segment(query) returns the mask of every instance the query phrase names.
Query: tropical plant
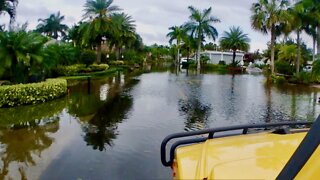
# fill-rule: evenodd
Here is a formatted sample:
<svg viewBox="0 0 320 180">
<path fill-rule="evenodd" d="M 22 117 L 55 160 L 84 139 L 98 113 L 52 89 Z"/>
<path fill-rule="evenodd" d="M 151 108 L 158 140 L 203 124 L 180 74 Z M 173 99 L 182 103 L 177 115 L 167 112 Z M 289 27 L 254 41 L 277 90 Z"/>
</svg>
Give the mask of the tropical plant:
<svg viewBox="0 0 320 180">
<path fill-rule="evenodd" d="M 234 27 L 234 26 L 230 28 L 229 32 L 225 31 L 223 36 L 221 37 L 220 42 L 220 46 L 224 49 L 231 49 L 233 52 L 233 57 L 232 64 L 234 64 L 235 63 L 236 53 L 237 50 L 248 51 L 250 46 L 249 44 L 250 40 L 247 34 L 244 34 L 240 27 Z"/>
<path fill-rule="evenodd" d="M 84 40 L 88 41 L 91 39 L 93 39 L 96 46 L 97 56 L 97 63 L 101 63 L 101 49 L 102 51 L 101 44 L 103 39 L 107 34 L 110 29 L 110 23 L 111 19 L 110 16 L 121 9 L 117 6 L 112 6 L 113 0 L 87 0 L 84 6 L 85 10 L 84 8 L 85 13 L 82 17 L 89 23 L 85 26 L 84 39 Z"/>
<path fill-rule="evenodd" d="M 41 51 L 45 42 L 46 42 L 46 38 L 45 38 L 39 34 L 31 32 L 20 31 L 16 32 L 12 31 L 10 32 L 0 32 L 0 70 L 3 74 L 7 69 L 9 72 L 9 77 L 12 82 L 24 82 L 27 75 L 28 71 L 25 67 L 29 67 L 34 63 L 40 63 L 43 59 L 42 54 L 41 56 Z M 17 68 L 21 68 L 18 72 Z"/>
<path fill-rule="evenodd" d="M 134 19 L 133 21 L 132 17 L 124 13 L 116 13 L 112 15 L 111 16 L 111 22 L 114 34 L 113 32 L 110 39 L 110 44 L 115 46 L 118 51 L 117 58 L 119 59 L 122 52 L 121 51 L 123 46 L 131 46 L 134 42 L 136 37 Z"/>
<path fill-rule="evenodd" d="M 15 19 L 16 15 L 16 9 L 18 2 L 18 0 L 0 0 L 0 15 L 5 14 L 3 13 L 7 13 L 10 17 L 10 24 L 12 24 Z"/>
<path fill-rule="evenodd" d="M 48 18 L 44 19 L 38 19 L 39 23 L 40 22 L 37 26 L 37 27 L 36 31 L 44 34 L 55 39 L 58 39 L 58 37 L 62 37 L 66 35 L 66 31 L 68 30 L 68 26 L 64 24 L 61 24 L 65 17 L 60 15 L 60 12 L 56 13 L 58 14 L 51 14 Z"/>
<path fill-rule="evenodd" d="M 201 12 L 200 10 L 196 9 L 193 6 L 189 6 L 188 8 L 192 14 L 189 16 L 189 20 L 184 26 L 187 32 L 190 32 L 191 36 L 195 38 L 197 42 L 197 67 L 198 73 L 200 70 L 200 54 L 202 42 L 204 41 L 206 36 L 213 39 L 214 41 L 217 37 L 218 35 L 217 29 L 211 25 L 214 23 L 220 22 L 221 21 L 217 18 L 211 15 L 212 8 L 205 9 Z"/>
<path fill-rule="evenodd" d="M 277 32 L 280 28 L 281 30 L 281 25 L 287 21 L 288 17 L 286 10 L 290 3 L 286 0 L 258 0 L 258 2 L 252 4 L 251 9 L 252 14 L 251 19 L 251 24 L 253 28 L 254 29 L 266 34 L 269 33 L 271 34 L 271 45 L 270 43 L 271 49 L 271 70 L 272 74 L 274 73 L 275 45 Z"/>
<path fill-rule="evenodd" d="M 180 49 L 181 43 L 186 35 L 186 33 L 185 29 L 181 26 L 173 26 L 169 28 L 170 32 L 166 35 L 169 39 L 169 43 L 172 44 L 173 40 L 176 40 L 176 47 L 177 51 L 176 58 L 176 62 L 179 66 L 180 60 L 179 61 L 180 53 Z"/>
<path fill-rule="evenodd" d="M 289 45 L 282 45 L 280 48 L 278 55 L 278 60 L 282 61 L 286 61 L 290 63 L 288 64 L 294 64 L 296 59 L 297 59 L 297 46 L 293 44 Z"/>
</svg>

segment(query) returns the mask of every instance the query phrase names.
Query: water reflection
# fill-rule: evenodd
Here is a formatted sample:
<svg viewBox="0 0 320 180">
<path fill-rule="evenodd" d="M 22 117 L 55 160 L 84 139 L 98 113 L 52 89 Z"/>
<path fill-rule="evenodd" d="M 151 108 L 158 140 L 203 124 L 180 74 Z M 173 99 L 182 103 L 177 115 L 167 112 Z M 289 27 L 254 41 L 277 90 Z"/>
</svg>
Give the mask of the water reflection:
<svg viewBox="0 0 320 180">
<path fill-rule="evenodd" d="M 180 114 L 185 117 L 186 120 L 185 125 L 185 131 L 189 131 L 203 129 L 207 127 L 208 127 L 208 119 L 211 113 L 212 109 L 211 104 L 207 103 L 202 100 L 201 90 L 202 76 L 197 77 L 195 76 L 190 76 L 186 86 L 183 86 L 180 93 L 182 93 L 182 98 L 178 100 L 179 110 Z"/>
<path fill-rule="evenodd" d="M 20 175 L 20 179 L 27 179 L 26 174 L 26 170 L 32 166 L 36 166 L 36 159 L 41 158 L 43 151 L 51 146 L 54 141 L 55 140 L 49 136 L 58 131 L 59 125 L 57 121 L 53 122 L 40 127 L 36 127 L 20 129 L 19 130 L 7 129 L 0 130 L 0 144 L 1 142 L 0 154 L 1 158 L 0 179 L 17 179 Z"/>
<path fill-rule="evenodd" d="M 93 147 L 93 149 L 97 149 L 101 151 L 106 149 L 105 146 L 106 144 L 112 147 L 112 140 L 116 138 L 117 132 L 116 133 L 117 128 L 117 124 L 123 121 L 126 117 L 128 112 L 132 106 L 132 97 L 125 95 L 117 95 L 114 97 L 100 108 L 93 118 L 89 120 L 88 124 L 83 125 L 82 128 L 83 132 L 85 133 L 84 138 L 88 145 Z"/>
<path fill-rule="evenodd" d="M 84 133 L 83 137 L 88 146 L 92 146 L 93 149 L 102 151 L 106 149 L 105 145 L 112 146 L 112 140 L 116 138 L 117 132 L 117 124 L 124 120 L 133 103 L 132 97 L 125 93 L 140 81 L 130 78 L 120 74 L 117 74 L 116 76 L 103 81 L 90 85 L 91 89 L 89 95 L 75 87 L 71 90 L 74 92 L 69 96 L 69 103 L 68 107 L 69 113 L 79 118 L 82 129 Z"/>
</svg>

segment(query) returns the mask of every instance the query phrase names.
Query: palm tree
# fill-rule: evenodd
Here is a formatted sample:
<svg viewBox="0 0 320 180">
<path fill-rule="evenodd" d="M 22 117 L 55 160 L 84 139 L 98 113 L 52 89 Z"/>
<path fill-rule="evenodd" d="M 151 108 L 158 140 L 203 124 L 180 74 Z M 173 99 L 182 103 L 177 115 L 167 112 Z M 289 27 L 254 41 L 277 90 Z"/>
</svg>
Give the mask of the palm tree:
<svg viewBox="0 0 320 180">
<path fill-rule="evenodd" d="M 269 32 L 271 35 L 271 69 L 272 75 L 274 72 L 274 61 L 275 49 L 276 33 L 282 24 L 286 22 L 288 17 L 286 11 L 287 6 L 288 8 L 289 2 L 286 0 L 258 0 L 258 2 L 257 3 L 253 3 L 251 9 L 252 13 L 253 13 L 251 17 L 251 24 L 254 29 L 266 34 Z"/>
<path fill-rule="evenodd" d="M 189 17 L 190 20 L 184 26 L 187 32 L 190 32 L 192 37 L 196 38 L 197 42 L 197 67 L 198 73 L 200 70 L 200 57 L 201 45 L 203 41 L 204 41 L 206 36 L 215 40 L 218 35 L 216 28 L 211 25 L 213 23 L 220 22 L 220 20 L 213 16 L 211 16 L 211 12 L 212 8 L 204 9 L 201 13 L 201 11 L 189 5 L 188 9 L 190 10 L 191 14 Z"/>
<path fill-rule="evenodd" d="M 20 64 L 23 66 L 29 66 L 35 62 L 41 62 L 42 60 L 41 51 L 43 46 L 46 41 L 44 37 L 36 33 L 32 33 L 21 31 L 15 32 L 14 30 L 9 32 L 0 32 L 0 70 L 3 74 L 7 68 L 10 72 L 9 72 L 11 79 L 9 79 L 13 82 L 23 82 L 23 80 L 17 78 L 17 73 L 24 73 L 17 71 L 17 65 Z M 22 77 L 26 79 L 26 76 Z"/>
<path fill-rule="evenodd" d="M 309 23 L 309 27 L 307 27 L 306 31 L 308 35 L 312 36 L 313 40 L 313 49 L 314 47 L 313 54 L 313 61 L 315 58 L 315 44 L 317 44 L 317 53 L 319 56 L 320 52 L 320 4 L 318 0 L 304 0 L 301 2 L 306 11 L 306 14 L 308 18 L 307 22 Z"/>
<path fill-rule="evenodd" d="M 10 25 L 12 24 L 15 19 L 16 15 L 16 9 L 18 2 L 18 0 L 0 0 L 0 15 L 4 14 L 2 13 L 7 13 L 10 17 Z"/>
<path fill-rule="evenodd" d="M 170 32 L 166 35 L 169 39 L 169 43 L 172 44 L 173 40 L 176 40 L 176 50 L 177 48 L 176 61 L 177 65 L 179 65 L 180 61 L 179 63 L 180 51 L 180 47 L 181 43 L 186 35 L 186 33 L 185 29 L 181 26 L 173 26 L 169 28 Z"/>
<path fill-rule="evenodd" d="M 59 36 L 65 36 L 68 29 L 68 26 L 64 24 L 61 24 L 65 17 L 60 15 L 60 12 L 56 13 L 58 14 L 51 14 L 48 18 L 44 19 L 38 19 L 39 23 L 40 22 L 37 26 L 37 32 L 43 33 L 46 35 L 55 39 L 58 39 Z"/>
<path fill-rule="evenodd" d="M 132 17 L 124 13 L 116 13 L 111 16 L 111 21 L 113 32 L 110 38 L 111 44 L 112 45 L 116 46 L 116 48 L 118 51 L 118 60 L 121 54 L 121 50 L 124 45 L 130 46 L 135 41 L 136 37 L 134 19 L 133 21 Z"/>
<path fill-rule="evenodd" d="M 89 24 L 86 29 L 87 29 L 85 35 L 85 39 L 94 39 L 97 47 L 96 49 L 97 51 L 97 63 L 101 62 L 101 45 L 103 37 L 106 35 L 108 30 L 110 30 L 110 23 L 111 19 L 110 16 L 121 9 L 117 6 L 112 6 L 113 0 L 87 0 L 84 6 L 85 10 L 84 8 L 85 13 L 83 16 L 83 18 L 88 20 Z"/>
<path fill-rule="evenodd" d="M 250 46 L 249 44 L 250 40 L 247 34 L 244 34 L 240 27 L 234 27 L 234 26 L 230 28 L 229 32 L 225 31 L 223 36 L 221 37 L 220 42 L 220 46 L 224 49 L 231 49 L 233 52 L 233 57 L 232 64 L 235 65 L 235 61 L 236 53 L 237 50 L 248 51 Z"/>
</svg>

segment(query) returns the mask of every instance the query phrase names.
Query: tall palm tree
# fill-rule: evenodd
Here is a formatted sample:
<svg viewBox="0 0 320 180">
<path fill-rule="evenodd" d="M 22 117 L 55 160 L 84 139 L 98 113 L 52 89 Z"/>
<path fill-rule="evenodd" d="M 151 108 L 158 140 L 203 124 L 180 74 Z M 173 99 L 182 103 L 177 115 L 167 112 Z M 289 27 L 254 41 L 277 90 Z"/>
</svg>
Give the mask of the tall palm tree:
<svg viewBox="0 0 320 180">
<path fill-rule="evenodd" d="M 118 59 L 119 59 L 121 52 L 121 50 L 124 45 L 129 46 L 135 41 L 136 37 L 134 19 L 133 21 L 132 17 L 124 13 L 116 13 L 111 16 L 111 21 L 113 32 L 110 38 L 111 44 L 112 45 L 116 46 L 116 48 L 118 51 Z"/>
<path fill-rule="evenodd" d="M 217 29 L 211 25 L 214 23 L 220 22 L 221 21 L 217 18 L 211 15 L 212 8 L 205 9 L 201 12 L 200 10 L 196 9 L 192 6 L 189 6 L 188 9 L 190 10 L 191 14 L 189 17 L 189 21 L 184 25 L 186 30 L 186 31 L 191 33 L 191 36 L 195 37 L 197 41 L 197 67 L 198 73 L 200 70 L 200 54 L 202 42 L 204 41 L 206 36 L 215 40 L 218 35 Z"/>
<path fill-rule="evenodd" d="M 180 47 L 181 43 L 186 35 L 186 33 L 185 29 L 181 26 L 173 26 L 169 28 L 170 32 L 166 35 L 169 39 L 169 43 L 172 44 L 173 41 L 176 40 L 176 49 L 177 47 L 176 62 L 178 66 L 180 62 L 179 63 L 180 51 Z"/>
<path fill-rule="evenodd" d="M 84 39 L 94 39 L 97 47 L 96 49 L 97 51 L 97 63 L 101 63 L 101 51 L 102 41 L 110 27 L 110 23 L 111 19 L 110 16 L 114 13 L 121 10 L 118 6 L 112 6 L 113 0 L 87 0 L 84 6 L 85 10 L 84 8 L 85 13 L 82 17 L 89 22 L 89 25 L 84 36 L 87 37 Z"/>
<path fill-rule="evenodd" d="M 282 23 L 287 21 L 288 16 L 286 12 L 287 7 L 289 6 L 289 2 L 286 0 L 258 0 L 258 2 L 257 3 L 253 3 L 251 9 L 252 14 L 251 19 L 251 24 L 254 29 L 260 31 L 265 34 L 270 33 L 271 35 L 271 69 L 272 75 L 274 72 L 274 63 L 275 47 L 276 35 L 277 29 L 279 29 Z"/>
<path fill-rule="evenodd" d="M 224 30 L 224 35 L 221 37 L 220 42 L 220 46 L 224 49 L 231 49 L 233 52 L 233 57 L 232 64 L 235 65 L 235 61 L 236 53 L 237 50 L 248 51 L 250 46 L 249 44 L 250 40 L 248 36 L 248 34 L 243 33 L 243 32 L 240 27 L 234 27 L 234 26 L 229 29 L 229 32 L 225 31 Z"/>
<path fill-rule="evenodd" d="M 58 39 L 59 36 L 65 36 L 68 29 L 68 26 L 64 24 L 62 24 L 62 20 L 63 21 L 65 17 L 60 15 L 60 12 L 56 13 L 58 14 L 51 14 L 48 18 L 42 19 L 41 18 L 37 20 L 40 22 L 37 26 L 37 31 L 55 39 Z"/>
<path fill-rule="evenodd" d="M 18 2 L 18 0 L 0 0 L 0 15 L 5 14 L 3 13 L 7 13 L 10 17 L 10 25 L 12 24 L 15 19 L 16 15 L 16 9 Z"/>
<path fill-rule="evenodd" d="M 302 3 L 307 12 L 309 18 L 308 22 L 313 25 L 311 26 L 316 28 L 316 30 L 314 30 L 316 33 L 315 38 L 316 36 L 317 46 L 317 54 L 320 55 L 320 4 L 318 0 L 303 0 Z"/>
</svg>

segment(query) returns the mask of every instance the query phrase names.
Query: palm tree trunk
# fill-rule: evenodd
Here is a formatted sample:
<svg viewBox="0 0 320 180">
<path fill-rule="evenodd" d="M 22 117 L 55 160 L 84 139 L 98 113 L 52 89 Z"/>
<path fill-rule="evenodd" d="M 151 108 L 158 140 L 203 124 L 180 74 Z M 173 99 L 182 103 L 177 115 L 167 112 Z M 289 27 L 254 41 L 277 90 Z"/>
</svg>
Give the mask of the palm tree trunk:
<svg viewBox="0 0 320 180">
<path fill-rule="evenodd" d="M 276 37 L 274 24 L 271 29 L 271 60 L 270 64 L 271 68 L 271 73 L 274 74 L 274 65 L 275 49 L 275 43 Z"/>
<path fill-rule="evenodd" d="M 200 63 L 200 56 L 201 46 L 201 42 L 202 41 L 198 40 L 198 44 L 197 55 L 197 72 L 200 73 L 201 66 Z"/>
<path fill-rule="evenodd" d="M 312 61 L 315 61 L 315 57 L 316 47 L 316 37 L 313 36 L 313 48 L 312 57 Z"/>
<path fill-rule="evenodd" d="M 299 74 L 300 66 L 301 53 L 300 40 L 300 30 L 298 30 L 297 33 L 297 56 L 296 69 L 296 73 Z"/>
<path fill-rule="evenodd" d="M 101 41 L 100 41 L 97 46 L 97 64 L 100 64 L 101 62 L 101 50 L 102 48 Z"/>
<path fill-rule="evenodd" d="M 320 23 L 317 27 L 317 55 L 320 55 Z"/>
<path fill-rule="evenodd" d="M 235 62 L 236 54 L 236 50 L 233 49 L 233 58 L 232 63 L 235 67 Z"/>
</svg>

